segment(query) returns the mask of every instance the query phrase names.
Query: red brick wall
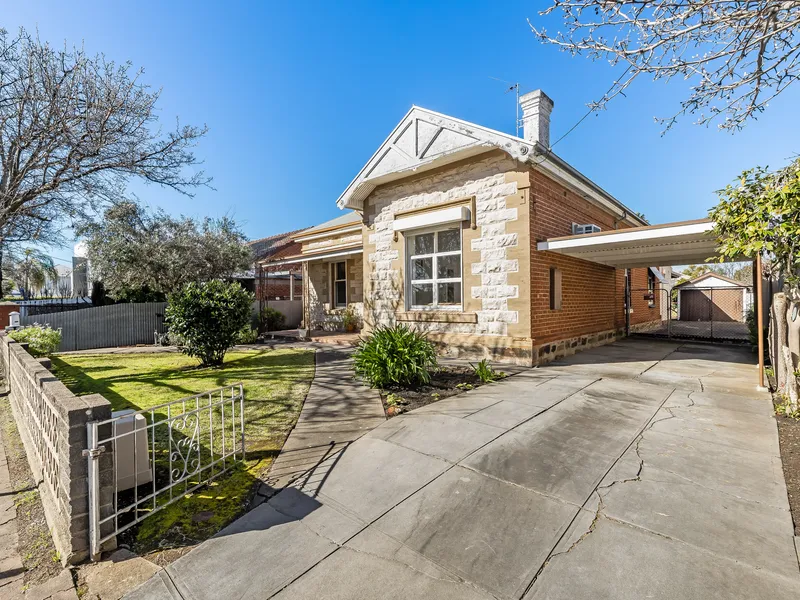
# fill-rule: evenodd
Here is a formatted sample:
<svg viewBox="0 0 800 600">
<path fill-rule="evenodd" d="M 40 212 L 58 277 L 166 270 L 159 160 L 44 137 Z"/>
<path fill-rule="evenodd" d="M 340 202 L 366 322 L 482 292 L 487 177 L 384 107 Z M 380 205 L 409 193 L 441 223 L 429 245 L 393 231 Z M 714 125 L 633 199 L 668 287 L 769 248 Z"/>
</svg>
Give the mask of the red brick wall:
<svg viewBox="0 0 800 600">
<path fill-rule="evenodd" d="M 615 230 L 615 217 L 565 188 L 536 170 L 531 175 L 531 335 L 535 345 L 623 327 L 625 323 L 624 304 L 624 271 L 555 253 L 538 251 L 535 243 L 553 237 L 572 235 L 572 223 L 595 223 L 604 231 Z M 550 310 L 549 291 L 551 266 L 562 271 L 562 310 Z M 634 269 L 632 281 L 635 287 L 647 288 L 647 269 Z M 637 312 L 634 303 L 634 318 L 645 320 L 645 311 Z M 655 307 L 653 318 L 658 318 L 658 311 Z M 620 223 L 617 228 L 628 227 Z"/>
<path fill-rule="evenodd" d="M 660 304 L 665 293 L 659 290 L 658 283 L 656 280 L 654 299 L 654 305 L 650 307 L 650 301 L 643 297 L 647 294 L 648 286 L 648 278 L 647 269 L 634 269 L 632 272 L 631 289 L 631 304 L 633 311 L 630 316 L 631 325 L 635 325 L 661 319 L 660 312 Z M 624 308 L 620 310 L 619 317 L 623 325 L 625 321 Z M 619 272 L 624 275 L 624 271 Z"/>
<path fill-rule="evenodd" d="M 5 327 L 9 325 L 9 314 L 14 311 L 19 312 L 19 306 L 12 302 L 2 302 L 0 305 L 0 332 Z"/>
</svg>

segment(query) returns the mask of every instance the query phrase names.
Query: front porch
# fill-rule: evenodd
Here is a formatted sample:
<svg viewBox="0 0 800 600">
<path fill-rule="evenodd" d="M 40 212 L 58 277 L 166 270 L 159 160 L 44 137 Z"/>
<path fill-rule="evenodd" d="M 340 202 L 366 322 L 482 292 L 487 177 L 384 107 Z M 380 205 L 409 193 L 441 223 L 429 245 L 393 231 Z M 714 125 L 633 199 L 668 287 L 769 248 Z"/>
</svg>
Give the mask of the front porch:
<svg viewBox="0 0 800 600">
<path fill-rule="evenodd" d="M 306 337 L 302 335 L 308 330 L 298 329 L 285 330 L 268 332 L 266 335 L 272 339 L 282 339 L 294 341 L 308 341 L 327 344 L 346 346 L 356 346 L 360 338 L 360 332 L 351 333 L 339 331 L 311 330 Z"/>
</svg>

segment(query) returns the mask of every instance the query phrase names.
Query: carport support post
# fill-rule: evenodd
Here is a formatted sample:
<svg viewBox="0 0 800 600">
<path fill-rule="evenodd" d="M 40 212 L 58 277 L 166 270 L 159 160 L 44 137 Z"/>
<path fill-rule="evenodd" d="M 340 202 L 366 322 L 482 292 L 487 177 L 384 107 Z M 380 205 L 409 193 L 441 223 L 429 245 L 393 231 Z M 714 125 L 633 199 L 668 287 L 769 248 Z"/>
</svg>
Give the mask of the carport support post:
<svg viewBox="0 0 800 600">
<path fill-rule="evenodd" d="M 624 305 L 625 309 L 625 333 L 626 337 L 630 336 L 631 289 L 631 269 L 626 269 L 625 274 L 625 301 Z"/>
<path fill-rule="evenodd" d="M 760 387 L 765 387 L 764 360 L 764 353 L 763 300 L 762 285 L 763 283 L 762 274 L 761 253 L 756 256 L 753 272 L 753 279 L 756 298 L 757 325 L 758 329 L 757 335 L 758 343 L 758 353 L 759 383 Z"/>
</svg>

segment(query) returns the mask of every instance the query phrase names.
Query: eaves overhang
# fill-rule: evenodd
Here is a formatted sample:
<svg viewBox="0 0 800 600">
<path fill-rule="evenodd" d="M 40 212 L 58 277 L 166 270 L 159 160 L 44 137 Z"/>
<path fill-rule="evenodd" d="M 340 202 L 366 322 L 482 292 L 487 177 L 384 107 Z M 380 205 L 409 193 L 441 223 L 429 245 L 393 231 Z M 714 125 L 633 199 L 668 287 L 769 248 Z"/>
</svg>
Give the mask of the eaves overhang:
<svg viewBox="0 0 800 600">
<path fill-rule="evenodd" d="M 465 159 L 500 150 L 513 159 L 538 169 L 587 200 L 616 215 L 619 222 L 634 226 L 648 225 L 646 221 L 552 152 L 535 143 L 507 134 L 419 107 L 414 106 L 407 113 L 337 200 L 338 207 L 363 211 L 365 200 L 379 186 L 445 166 Z"/>
<path fill-rule="evenodd" d="M 679 222 L 651 226 L 631 228 L 590 234 L 553 238 L 537 243 L 537 250 L 548 251 L 617 268 L 631 268 L 702 263 L 720 258 L 718 251 L 718 241 L 713 232 L 714 224 L 710 219 Z"/>
</svg>

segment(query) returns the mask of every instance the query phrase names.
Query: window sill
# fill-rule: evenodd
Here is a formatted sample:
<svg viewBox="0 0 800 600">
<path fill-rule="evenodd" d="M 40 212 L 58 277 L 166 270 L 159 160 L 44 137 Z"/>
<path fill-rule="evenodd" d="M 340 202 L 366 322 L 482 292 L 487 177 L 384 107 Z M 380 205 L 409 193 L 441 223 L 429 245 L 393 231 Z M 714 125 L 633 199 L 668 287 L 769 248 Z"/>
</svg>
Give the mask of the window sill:
<svg viewBox="0 0 800 600">
<path fill-rule="evenodd" d="M 477 323 L 477 313 L 473 313 L 441 310 L 414 310 L 396 313 L 398 321 L 415 322 L 433 322 L 456 323 Z"/>
</svg>

